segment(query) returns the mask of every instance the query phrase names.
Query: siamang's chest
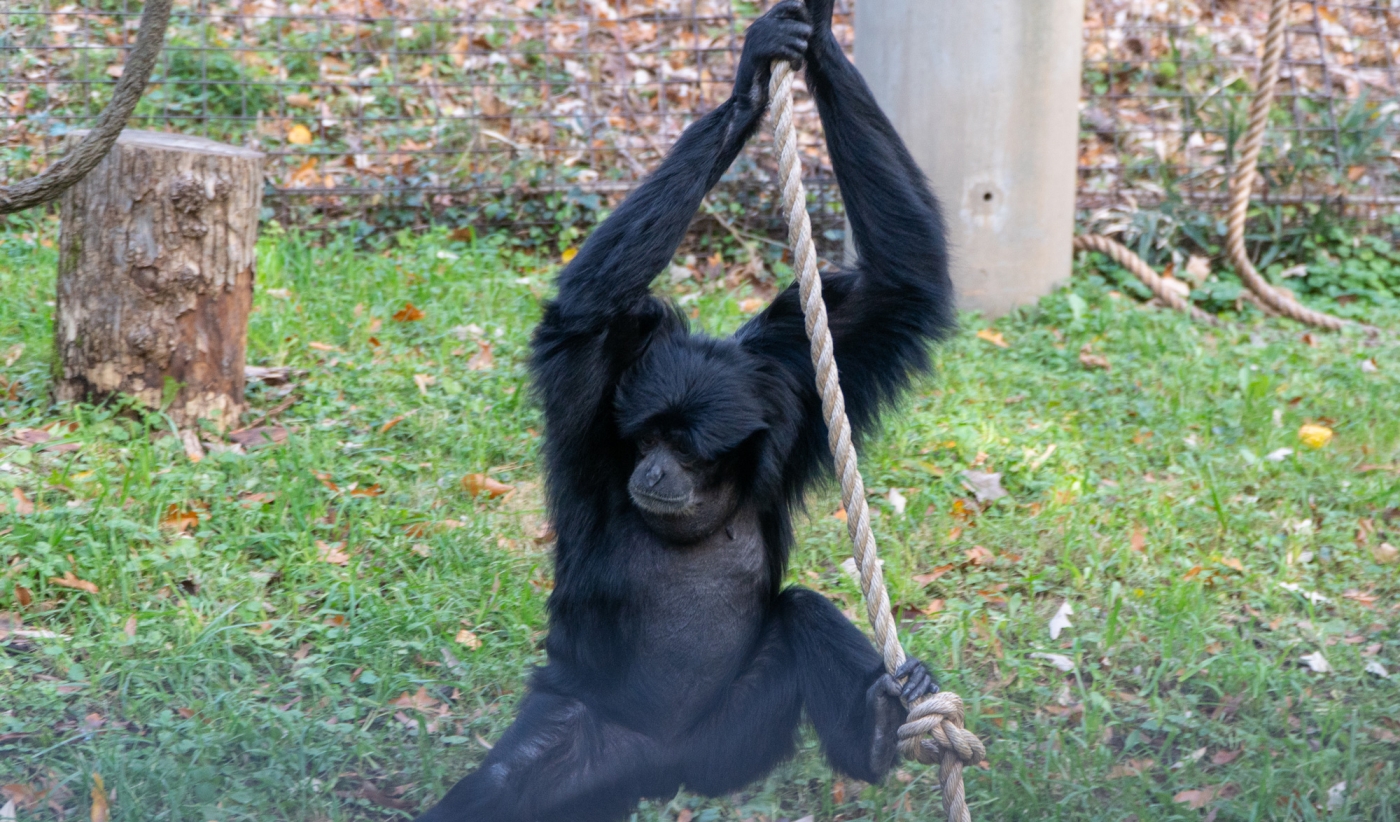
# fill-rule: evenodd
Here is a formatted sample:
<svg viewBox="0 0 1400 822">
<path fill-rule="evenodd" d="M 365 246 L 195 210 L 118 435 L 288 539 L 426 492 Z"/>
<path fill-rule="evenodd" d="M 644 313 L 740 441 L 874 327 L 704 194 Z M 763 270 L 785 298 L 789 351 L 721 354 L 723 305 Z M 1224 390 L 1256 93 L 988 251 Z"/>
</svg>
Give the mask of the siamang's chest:
<svg viewBox="0 0 1400 822">
<path fill-rule="evenodd" d="M 715 534 L 689 546 L 656 545 L 648 554 L 637 576 L 647 601 L 643 610 L 648 616 L 641 637 L 640 659 L 648 660 L 649 673 L 670 680 L 681 703 L 672 706 L 683 714 L 691 701 L 707 701 L 716 689 L 731 681 L 748 660 L 763 620 L 770 588 L 767 556 L 757 516 L 745 508 Z"/>
</svg>

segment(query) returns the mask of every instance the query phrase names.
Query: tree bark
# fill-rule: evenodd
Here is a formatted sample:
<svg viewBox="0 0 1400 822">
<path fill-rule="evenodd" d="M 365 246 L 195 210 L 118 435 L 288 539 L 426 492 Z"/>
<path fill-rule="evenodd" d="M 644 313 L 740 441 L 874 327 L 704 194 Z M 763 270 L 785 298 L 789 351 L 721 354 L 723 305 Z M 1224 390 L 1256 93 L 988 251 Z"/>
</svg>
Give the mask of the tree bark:
<svg viewBox="0 0 1400 822">
<path fill-rule="evenodd" d="M 60 401 L 103 401 L 117 394 L 131 395 L 150 408 L 164 408 L 181 428 L 205 419 L 221 430 L 236 426 L 244 407 L 244 365 L 262 187 L 262 154 L 197 137 L 126 130 L 103 162 L 63 196 L 57 288 L 55 398 Z"/>
</svg>

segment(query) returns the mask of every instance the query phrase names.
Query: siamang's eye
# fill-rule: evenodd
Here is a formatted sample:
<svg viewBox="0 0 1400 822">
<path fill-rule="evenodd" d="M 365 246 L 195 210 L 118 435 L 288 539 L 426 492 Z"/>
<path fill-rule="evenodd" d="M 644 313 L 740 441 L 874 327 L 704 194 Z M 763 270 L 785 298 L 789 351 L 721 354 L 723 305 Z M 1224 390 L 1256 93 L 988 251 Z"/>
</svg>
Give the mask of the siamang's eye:
<svg viewBox="0 0 1400 822">
<path fill-rule="evenodd" d="M 645 435 L 639 442 L 639 447 L 644 451 L 651 451 L 659 445 L 659 438 L 655 435 Z"/>
</svg>

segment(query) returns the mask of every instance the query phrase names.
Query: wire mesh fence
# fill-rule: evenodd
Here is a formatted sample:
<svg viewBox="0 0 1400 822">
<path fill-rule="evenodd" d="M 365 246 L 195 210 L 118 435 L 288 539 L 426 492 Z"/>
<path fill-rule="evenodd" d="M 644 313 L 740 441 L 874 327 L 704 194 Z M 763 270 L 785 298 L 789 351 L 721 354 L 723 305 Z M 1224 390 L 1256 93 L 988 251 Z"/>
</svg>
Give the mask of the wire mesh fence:
<svg viewBox="0 0 1400 822">
<path fill-rule="evenodd" d="M 523 235 L 566 242 L 640 179 L 689 122 L 727 97 L 746 23 L 761 11 L 758 3 L 722 0 L 192 0 L 176 9 L 165 52 L 133 125 L 201 135 L 267 152 L 267 207 L 300 224 L 353 221 L 369 231 L 420 225 L 435 220 L 486 228 L 507 224 Z M 1243 132 L 1268 6 L 1267 0 L 1088 0 L 1078 202 L 1088 211 L 1145 205 L 1175 197 L 1209 208 L 1222 199 L 1234 145 Z M 1263 162 L 1265 201 L 1339 204 L 1372 219 L 1400 206 L 1395 153 L 1399 0 L 1332 2 L 1293 2 L 1282 88 Z M 28 176 L 56 157 L 66 133 L 90 124 L 105 102 L 136 32 L 139 0 L 10 0 L 0 11 L 0 183 Z M 771 198 L 773 160 L 766 136 L 732 168 L 710 213 L 712 230 L 771 234 L 779 225 Z M 798 113 L 818 226 L 828 246 L 840 241 L 840 209 L 812 105 L 804 100 Z M 837 33 L 849 47 L 854 41 L 853 0 L 838 1 Z"/>
<path fill-rule="evenodd" d="M 1264 0 L 1210 0 L 1167 2 L 1092 0 L 1086 17 L 1079 202 L 1082 208 L 1151 203 L 1172 196 L 1211 207 L 1224 202 L 1235 147 L 1245 129 L 1270 4 Z M 1333 203 L 1369 219 L 1381 217 L 1400 205 L 1400 181 L 1396 174 L 1397 53 L 1400 49 L 1400 1 L 1326 2 L 1291 2 L 1280 88 L 1261 164 L 1260 199 L 1275 203 Z"/>
</svg>

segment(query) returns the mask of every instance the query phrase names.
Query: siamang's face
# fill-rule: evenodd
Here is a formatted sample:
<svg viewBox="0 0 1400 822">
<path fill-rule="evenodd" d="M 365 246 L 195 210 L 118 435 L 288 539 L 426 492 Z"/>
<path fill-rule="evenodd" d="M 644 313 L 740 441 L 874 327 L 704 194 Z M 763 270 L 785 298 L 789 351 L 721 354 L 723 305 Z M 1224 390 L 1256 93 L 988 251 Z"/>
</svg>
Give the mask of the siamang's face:
<svg viewBox="0 0 1400 822">
<path fill-rule="evenodd" d="M 662 436 L 647 434 L 637 441 L 638 459 L 628 485 L 630 497 L 651 529 L 665 539 L 682 543 L 694 542 L 715 532 L 727 522 L 737 507 L 736 485 L 726 477 L 720 461 L 701 460 Z"/>
</svg>

